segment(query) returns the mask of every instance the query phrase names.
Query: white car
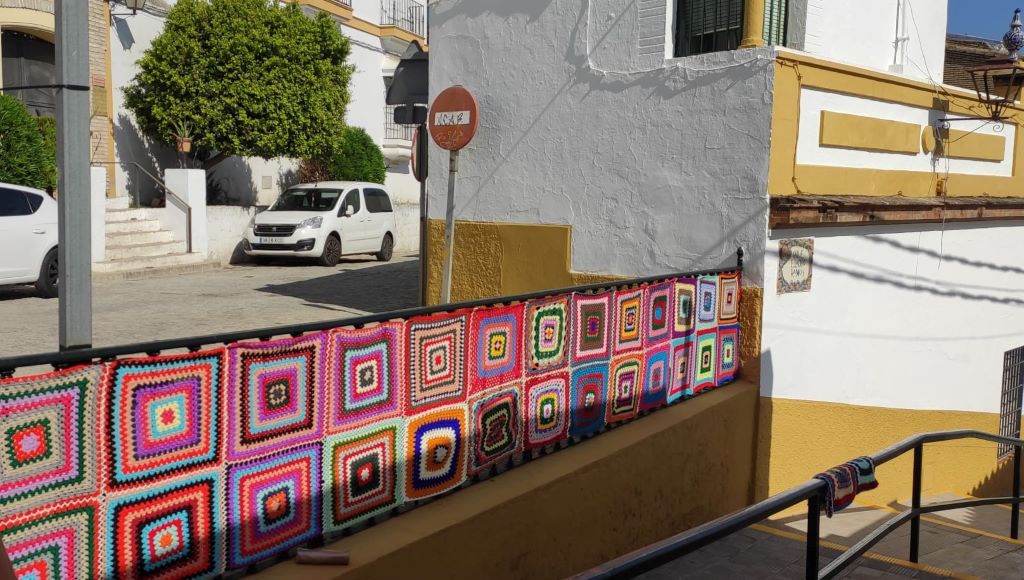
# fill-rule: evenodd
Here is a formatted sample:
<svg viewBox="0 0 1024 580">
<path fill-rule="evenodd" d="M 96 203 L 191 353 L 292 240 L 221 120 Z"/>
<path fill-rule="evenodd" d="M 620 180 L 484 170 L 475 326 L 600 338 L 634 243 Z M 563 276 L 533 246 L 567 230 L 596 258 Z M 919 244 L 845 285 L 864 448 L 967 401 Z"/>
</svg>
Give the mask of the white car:
<svg viewBox="0 0 1024 580">
<path fill-rule="evenodd" d="M 247 227 L 242 245 L 246 254 L 254 257 L 283 256 L 317 258 L 320 265 L 331 267 L 337 265 L 342 255 L 373 254 L 381 261 L 389 261 L 392 257 L 395 241 L 396 222 L 390 195 L 380 184 L 352 182 L 320 182 L 294 186 L 283 193 L 269 209 L 256 215 Z"/>
<path fill-rule="evenodd" d="M 45 192 L 32 188 L 0 183 L 0 256 L 0 285 L 33 284 L 43 297 L 50 298 L 58 296 L 58 264 L 57 260 L 58 230 L 58 213 L 57 202 Z"/>
</svg>

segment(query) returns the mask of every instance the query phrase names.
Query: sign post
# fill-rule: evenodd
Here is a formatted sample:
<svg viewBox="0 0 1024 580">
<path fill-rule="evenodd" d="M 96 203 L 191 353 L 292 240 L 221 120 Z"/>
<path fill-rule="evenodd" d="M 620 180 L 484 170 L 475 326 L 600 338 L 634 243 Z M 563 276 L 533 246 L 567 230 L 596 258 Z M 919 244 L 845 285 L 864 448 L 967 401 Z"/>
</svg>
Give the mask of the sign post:
<svg viewBox="0 0 1024 580">
<path fill-rule="evenodd" d="M 448 193 L 446 211 L 445 258 L 442 279 L 441 298 L 443 303 L 451 303 L 451 285 L 454 242 L 454 215 L 459 153 L 474 137 L 479 125 L 479 106 L 474 96 L 462 86 L 454 86 L 446 89 L 436 98 L 428 116 L 429 130 L 433 139 L 438 146 L 450 152 Z"/>
</svg>

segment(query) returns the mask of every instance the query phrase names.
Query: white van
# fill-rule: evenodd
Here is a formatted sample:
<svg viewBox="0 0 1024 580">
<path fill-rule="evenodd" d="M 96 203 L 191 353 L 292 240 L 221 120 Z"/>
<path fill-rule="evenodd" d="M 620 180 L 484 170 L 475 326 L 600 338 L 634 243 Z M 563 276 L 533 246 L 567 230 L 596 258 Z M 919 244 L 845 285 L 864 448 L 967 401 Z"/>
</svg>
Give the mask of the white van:
<svg viewBox="0 0 1024 580">
<path fill-rule="evenodd" d="M 381 261 L 388 261 L 392 258 L 395 241 L 396 222 L 391 197 L 381 184 L 333 181 L 297 185 L 286 190 L 269 209 L 256 215 L 251 221 L 244 234 L 243 249 L 250 256 L 288 256 L 317 258 L 320 265 L 332 267 L 336 265 L 342 255 L 373 254 Z"/>
</svg>

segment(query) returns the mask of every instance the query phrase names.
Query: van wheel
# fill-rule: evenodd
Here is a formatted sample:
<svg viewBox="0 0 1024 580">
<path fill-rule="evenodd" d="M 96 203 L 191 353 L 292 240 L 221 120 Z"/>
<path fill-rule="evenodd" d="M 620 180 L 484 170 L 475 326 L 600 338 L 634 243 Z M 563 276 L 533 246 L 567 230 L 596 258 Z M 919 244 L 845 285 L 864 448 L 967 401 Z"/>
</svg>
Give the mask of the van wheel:
<svg viewBox="0 0 1024 580">
<path fill-rule="evenodd" d="M 321 255 L 318 259 L 318 264 L 327 267 L 335 267 L 339 263 L 341 255 L 341 246 L 340 239 L 334 235 L 330 235 L 327 239 L 325 243 L 324 249 Z"/>
<path fill-rule="evenodd" d="M 394 243 L 392 235 L 390 233 L 385 235 L 384 239 L 383 239 L 380 251 L 376 253 L 377 261 L 386 262 L 392 260 Z"/>
<path fill-rule="evenodd" d="M 41 265 L 39 276 L 35 283 L 35 287 L 39 295 L 44 298 L 54 298 L 58 296 L 58 277 L 59 277 L 57 248 L 53 248 L 47 253 Z"/>
</svg>

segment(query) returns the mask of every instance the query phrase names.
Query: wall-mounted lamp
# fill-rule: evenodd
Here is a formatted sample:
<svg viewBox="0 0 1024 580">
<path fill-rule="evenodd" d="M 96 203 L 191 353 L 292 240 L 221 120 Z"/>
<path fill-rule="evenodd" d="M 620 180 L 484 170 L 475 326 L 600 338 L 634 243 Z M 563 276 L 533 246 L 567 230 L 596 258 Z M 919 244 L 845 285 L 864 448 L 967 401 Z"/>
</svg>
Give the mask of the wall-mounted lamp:
<svg viewBox="0 0 1024 580">
<path fill-rule="evenodd" d="M 148 0 L 122 0 L 126 7 L 131 10 L 131 14 L 132 16 L 136 15 L 139 10 L 143 10 Z M 128 16 L 128 13 L 117 13 L 111 12 L 109 16 Z M 115 0 L 108 0 L 108 3 L 113 4 L 117 1 Z"/>
</svg>

